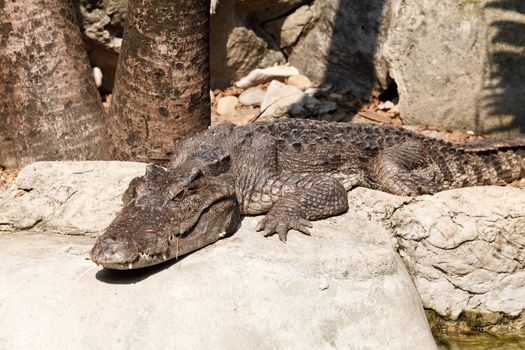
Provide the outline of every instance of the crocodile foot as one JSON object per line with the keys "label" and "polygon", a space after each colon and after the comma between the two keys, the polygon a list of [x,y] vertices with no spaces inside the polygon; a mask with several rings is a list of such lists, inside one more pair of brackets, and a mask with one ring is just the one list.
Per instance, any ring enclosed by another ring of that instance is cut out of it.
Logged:
{"label": "crocodile foot", "polygon": [[307,229],[312,227],[311,222],[298,215],[290,215],[290,213],[286,213],[286,215],[280,215],[272,213],[268,213],[258,224],[256,227],[256,231],[263,231],[264,236],[269,236],[277,233],[281,241],[286,242],[287,238],[287,234],[289,230],[294,229],[299,231],[306,235],[310,235],[310,231]]}

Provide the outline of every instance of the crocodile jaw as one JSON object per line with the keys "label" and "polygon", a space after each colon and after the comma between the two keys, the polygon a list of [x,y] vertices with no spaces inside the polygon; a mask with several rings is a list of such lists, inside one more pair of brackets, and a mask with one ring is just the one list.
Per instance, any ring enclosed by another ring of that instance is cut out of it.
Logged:
{"label": "crocodile jaw", "polygon": [[[204,247],[215,242],[220,239],[233,233],[237,227],[240,217],[240,213],[236,201],[229,199],[225,199],[216,202],[200,214],[196,224],[183,234],[173,234],[179,230],[179,226],[169,227],[164,226],[157,229],[126,230],[127,225],[120,225],[126,216],[121,214],[97,241],[91,251],[90,257],[93,262],[106,268],[119,270],[136,269],[159,264],[171,259],[175,259]],[[167,223],[160,220],[161,225]]]}
{"label": "crocodile jaw", "polygon": [[154,265],[192,252],[212,243],[225,236],[234,232],[240,220],[240,212],[234,190],[229,182],[220,177],[206,176],[191,169],[185,172],[179,169],[169,170],[153,165],[148,167],[145,175],[132,180],[123,196],[124,206],[122,210],[96,242],[90,254],[92,261],[108,269],[134,269]]}

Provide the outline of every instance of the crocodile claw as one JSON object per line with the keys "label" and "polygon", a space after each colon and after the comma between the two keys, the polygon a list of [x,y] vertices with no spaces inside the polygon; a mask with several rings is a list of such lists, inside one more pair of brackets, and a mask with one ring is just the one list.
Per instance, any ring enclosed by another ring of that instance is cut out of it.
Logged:
{"label": "crocodile claw", "polygon": [[311,235],[309,230],[312,226],[311,222],[299,216],[295,217],[280,218],[267,215],[262,219],[259,222],[256,227],[256,231],[263,231],[263,236],[269,236],[278,233],[279,238],[282,242],[286,242],[287,236],[289,230],[294,229],[299,231],[306,235]]}

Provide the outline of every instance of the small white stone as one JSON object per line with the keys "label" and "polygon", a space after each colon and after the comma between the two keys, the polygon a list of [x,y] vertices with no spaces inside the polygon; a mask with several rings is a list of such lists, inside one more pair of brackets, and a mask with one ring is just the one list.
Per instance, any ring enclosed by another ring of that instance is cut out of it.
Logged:
{"label": "small white stone", "polygon": [[309,88],[305,90],[305,93],[311,96],[318,96],[326,94],[332,90],[332,85],[330,84],[326,84],[324,85],[319,87],[315,87]]}
{"label": "small white stone", "polygon": [[344,100],[344,96],[342,94],[334,93],[330,93],[327,98],[333,101],[340,101]]}
{"label": "small white stone", "polygon": [[390,101],[384,101],[379,104],[377,108],[380,110],[389,110],[396,106],[394,104],[394,103]]}
{"label": "small white stone", "polygon": [[168,52],[168,48],[167,45],[162,44],[161,43],[158,47],[159,52],[163,55],[164,55]]}
{"label": "small white stone", "polygon": [[283,117],[288,117],[292,105],[296,108],[302,108],[303,102],[306,95],[298,88],[284,84],[274,79],[269,85],[264,100],[261,105],[261,120]]}
{"label": "small white stone", "polygon": [[219,4],[219,0],[212,0],[210,3],[210,15],[212,15],[216,14],[217,8]]}
{"label": "small white stone", "polygon": [[103,76],[101,69],[98,67],[93,67],[92,72],[93,77],[95,81],[97,88],[99,88],[102,86]]}
{"label": "small white stone", "polygon": [[298,74],[299,75],[294,75],[288,78],[287,83],[289,85],[294,86],[304,91],[305,90],[312,87],[314,85],[310,79],[304,75]]}
{"label": "small white stone", "polygon": [[262,102],[264,99],[266,92],[262,89],[258,87],[251,87],[243,92],[239,97],[239,101],[242,105],[249,106],[260,106]]}
{"label": "small white stone", "polygon": [[217,104],[217,113],[222,116],[227,115],[232,115],[235,113],[235,109],[238,104],[239,104],[239,100],[237,97],[233,96],[226,96],[218,99]]}
{"label": "small white stone", "polygon": [[275,66],[262,69],[256,69],[252,71],[245,77],[235,83],[235,86],[242,88],[248,88],[271,80],[275,78],[285,78],[290,76],[299,74],[299,71],[295,67],[291,66]]}

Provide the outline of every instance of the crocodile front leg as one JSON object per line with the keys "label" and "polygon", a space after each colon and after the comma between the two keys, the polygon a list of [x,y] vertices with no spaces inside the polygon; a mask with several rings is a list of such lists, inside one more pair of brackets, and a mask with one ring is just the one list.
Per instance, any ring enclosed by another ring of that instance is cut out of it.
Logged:
{"label": "crocodile front leg", "polygon": [[288,230],[295,229],[309,235],[308,228],[312,226],[309,220],[317,220],[340,214],[348,210],[348,204],[347,193],[342,185],[335,179],[329,176],[317,174],[282,174],[271,179],[261,189],[253,194],[249,206],[253,209],[265,210],[264,206],[269,207],[268,213],[257,225],[257,231],[264,231],[264,235],[268,236],[277,233],[281,241],[286,241]]}
{"label": "crocodile front leg", "polygon": [[312,227],[309,220],[316,220],[340,214],[348,210],[348,203],[346,190],[338,180],[325,174],[315,173],[282,171],[278,165],[277,149],[276,140],[268,135],[258,135],[248,142],[243,143],[243,147],[236,152],[244,158],[233,171],[236,176],[236,188],[238,201],[242,209],[242,214],[249,215],[267,214],[256,227],[258,231],[264,230],[264,235],[268,236],[277,233],[282,241],[286,241],[287,232],[291,229],[296,229],[309,235],[308,227]]}

